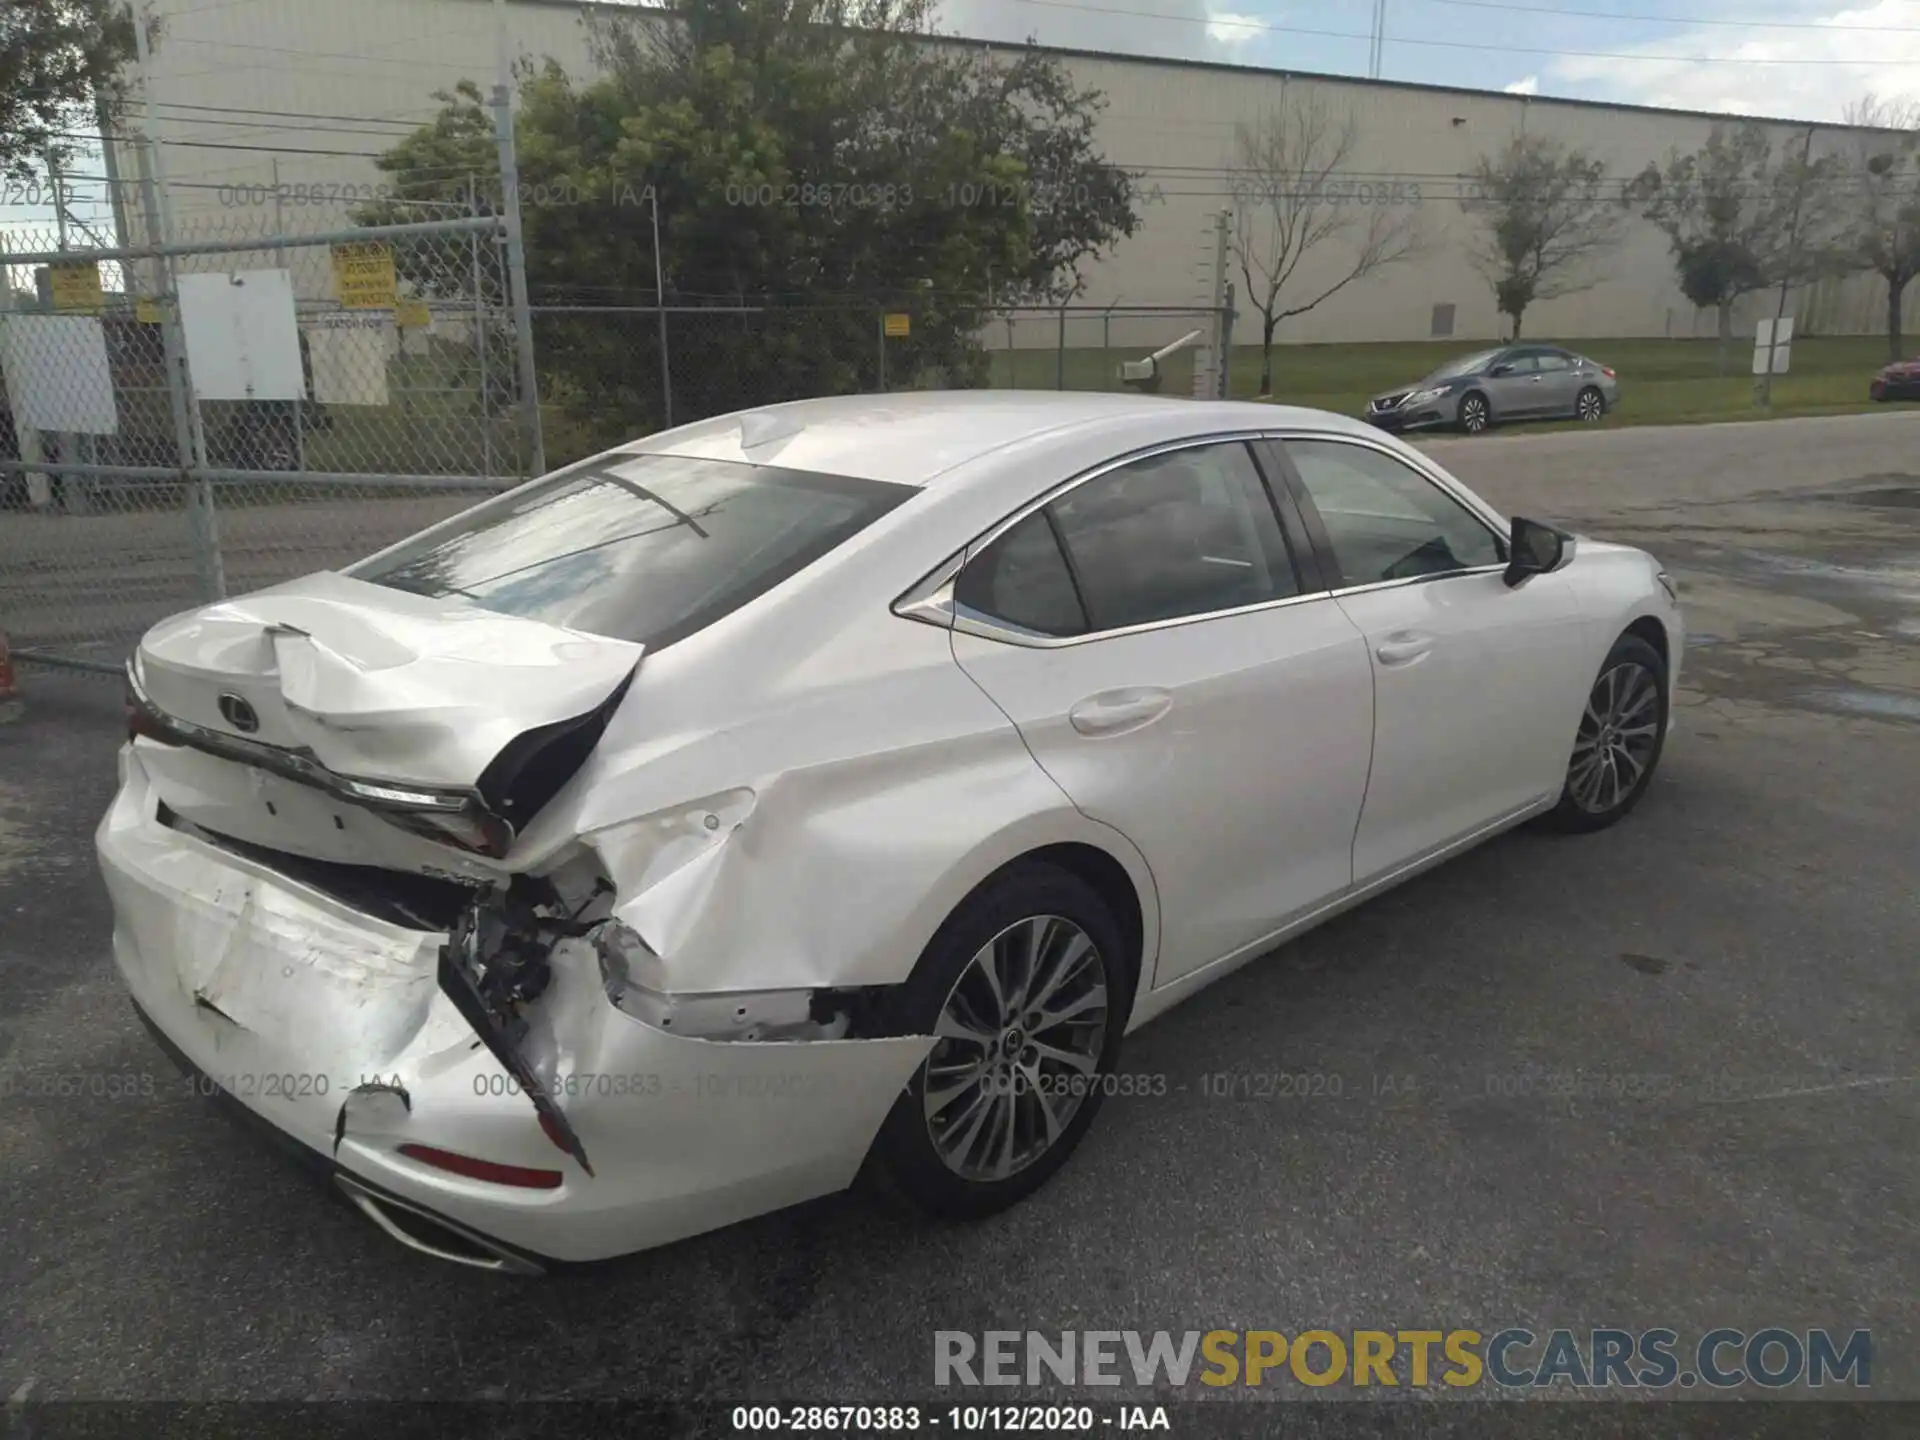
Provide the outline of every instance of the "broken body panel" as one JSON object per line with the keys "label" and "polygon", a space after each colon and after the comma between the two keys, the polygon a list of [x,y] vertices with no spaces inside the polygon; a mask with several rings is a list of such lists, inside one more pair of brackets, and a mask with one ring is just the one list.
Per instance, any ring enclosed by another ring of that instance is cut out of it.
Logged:
{"label": "broken body panel", "polygon": [[[862,1029],[847,997],[902,980],[944,916],[998,867],[1041,846],[1101,839],[1152,889],[1132,848],[1084,818],[1034,764],[1007,719],[953,663],[947,635],[879,611],[831,633],[795,634],[778,607],[753,608],[635,664],[641,647],[610,641],[577,651],[593,675],[515,709],[515,726],[541,726],[604,707],[596,743],[497,857],[413,829],[385,797],[340,791],[342,776],[421,788],[403,753],[436,743],[405,707],[419,665],[464,675],[493,620],[508,625],[534,690],[568,633],[483,612],[453,622],[476,647],[456,653],[421,635],[398,656],[394,632],[426,620],[417,597],[328,575],[219,607],[218,627],[170,622],[144,645],[134,671],[155,720],[124,751],[122,790],[97,839],[116,914],[115,955],[138,1004],[194,1064],[251,1109],[361,1179],[476,1232],[551,1259],[595,1259],[645,1247],[844,1187],[932,1040]],[[308,691],[287,709],[278,656],[299,652],[354,671],[355,723]],[[409,1142],[564,1176],[557,1187],[519,1191],[436,1169],[400,1151]],[[526,731],[491,726],[420,769],[438,788],[476,790],[500,748]],[[277,753],[237,749],[218,695],[243,695]],[[860,716],[887,712],[896,744],[875,752]],[[387,710],[408,730],[405,741],[376,733]],[[447,704],[438,724],[459,731],[459,706]],[[397,682],[391,706],[380,698],[380,675]]]}

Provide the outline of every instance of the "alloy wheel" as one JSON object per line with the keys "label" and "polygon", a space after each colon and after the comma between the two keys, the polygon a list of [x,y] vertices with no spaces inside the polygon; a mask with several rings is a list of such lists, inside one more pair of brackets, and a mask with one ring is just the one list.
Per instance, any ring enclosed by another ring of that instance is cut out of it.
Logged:
{"label": "alloy wheel", "polygon": [[1488,413],[1486,402],[1478,396],[1469,396],[1462,403],[1460,413],[1462,427],[1469,433],[1479,433],[1485,430],[1488,420]]}
{"label": "alloy wheel", "polygon": [[1568,774],[1568,791],[1577,807],[1589,814],[1603,814],[1618,807],[1634,790],[1648,769],[1659,739],[1659,691],[1656,679],[1645,666],[1629,660],[1605,670],[1596,681],[1581,719]]}
{"label": "alloy wheel", "polygon": [[966,1180],[994,1182],[1007,1179],[1043,1156],[1061,1136],[1098,1081],[1098,1068],[1106,1040],[1109,999],[1105,967],[1093,940],[1078,925],[1058,915],[1028,917],[1006,928],[977,951],[950,990],[935,1027],[936,1044],[925,1065],[923,1111],[934,1150],[948,1169]]}
{"label": "alloy wheel", "polygon": [[1604,402],[1599,392],[1589,389],[1579,396],[1577,408],[1578,417],[1581,421],[1591,423],[1599,421],[1604,416]]}

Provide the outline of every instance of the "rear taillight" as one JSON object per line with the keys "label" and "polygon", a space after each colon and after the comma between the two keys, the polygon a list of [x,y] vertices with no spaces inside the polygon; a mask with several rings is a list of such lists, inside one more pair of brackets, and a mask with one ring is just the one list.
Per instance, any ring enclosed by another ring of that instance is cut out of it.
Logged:
{"label": "rear taillight", "polygon": [[1612,379],[1616,378],[1616,373],[1612,368],[1603,366],[1599,368],[1607,378]]}
{"label": "rear taillight", "polygon": [[125,694],[128,743],[143,738],[163,745],[176,746],[181,742],[167,728],[136,688],[129,676]]}
{"label": "rear taillight", "polygon": [[517,1188],[538,1189],[556,1189],[565,1177],[558,1171],[503,1164],[408,1142],[399,1147],[400,1153],[429,1166],[465,1177]]}

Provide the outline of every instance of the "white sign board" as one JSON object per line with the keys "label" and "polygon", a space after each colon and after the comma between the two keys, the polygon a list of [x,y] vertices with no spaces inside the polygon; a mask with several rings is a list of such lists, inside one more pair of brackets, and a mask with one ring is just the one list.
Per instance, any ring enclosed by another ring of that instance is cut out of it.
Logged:
{"label": "white sign board", "polygon": [[388,314],[372,311],[343,311],[318,317],[306,331],[312,369],[314,399],[328,405],[386,406],[389,402],[387,365],[391,341],[392,320]]}
{"label": "white sign board", "polygon": [[1792,317],[1782,317],[1777,321],[1764,319],[1757,322],[1752,373],[1756,375],[1789,373],[1791,341],[1794,323]]}
{"label": "white sign board", "polygon": [[289,271],[278,269],[179,276],[178,286],[182,323],[194,392],[200,400],[297,400],[306,398],[293,291]]}
{"label": "white sign board", "polygon": [[88,315],[10,314],[0,317],[0,360],[15,423],[20,429],[110,436],[118,432],[118,415],[102,320]]}

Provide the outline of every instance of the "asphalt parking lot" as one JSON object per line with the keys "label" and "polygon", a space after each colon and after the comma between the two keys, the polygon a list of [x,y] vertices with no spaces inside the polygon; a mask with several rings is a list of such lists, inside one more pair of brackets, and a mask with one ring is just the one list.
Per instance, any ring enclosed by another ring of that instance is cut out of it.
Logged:
{"label": "asphalt parking lot", "polygon": [[[136,1021],[116,983],[89,833],[113,789],[119,696],[110,684],[31,670],[24,715],[0,726],[0,1076],[0,1397],[499,1399],[645,1397],[691,1409],[770,1397],[879,1401],[928,1390],[935,1330],[1667,1327],[1695,1335],[1718,1326],[1872,1329],[1874,1396],[1920,1399],[1920,1146],[1920,884],[1920,414],[1435,442],[1433,452],[1501,507],[1650,547],[1680,576],[1694,636],[1663,774],[1629,822],[1593,838],[1508,835],[1249,966],[1131,1038],[1125,1068],[1167,1078],[1165,1095],[1112,1099],[1074,1162],[1031,1203],[972,1227],[919,1228],[860,1196],[837,1197],[574,1277],[503,1282],[403,1253],[188,1094]],[[121,1076],[118,1085],[61,1096],[39,1078]],[[1300,1095],[1263,1077],[1322,1076]]]}

